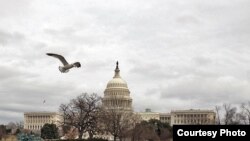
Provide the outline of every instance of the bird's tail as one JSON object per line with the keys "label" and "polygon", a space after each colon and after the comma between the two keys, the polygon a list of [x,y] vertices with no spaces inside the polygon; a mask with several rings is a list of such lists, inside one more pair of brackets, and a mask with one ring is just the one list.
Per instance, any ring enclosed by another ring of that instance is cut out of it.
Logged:
{"label": "bird's tail", "polygon": [[80,62],[75,62],[73,65],[73,66],[78,68],[82,66],[81,65]]}

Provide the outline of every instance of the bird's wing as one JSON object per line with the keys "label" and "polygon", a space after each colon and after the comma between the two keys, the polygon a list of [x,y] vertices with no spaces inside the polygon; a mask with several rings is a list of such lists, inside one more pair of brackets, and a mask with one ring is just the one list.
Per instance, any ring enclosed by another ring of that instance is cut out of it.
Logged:
{"label": "bird's wing", "polygon": [[48,56],[51,56],[59,59],[63,64],[64,65],[68,65],[68,63],[63,56],[57,54],[51,53],[47,53]]}

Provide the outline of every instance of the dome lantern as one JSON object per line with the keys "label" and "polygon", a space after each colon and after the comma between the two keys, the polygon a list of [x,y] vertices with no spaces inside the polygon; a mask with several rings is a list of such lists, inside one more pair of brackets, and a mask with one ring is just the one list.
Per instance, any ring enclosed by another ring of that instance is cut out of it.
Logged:
{"label": "dome lantern", "polygon": [[115,74],[113,78],[120,78],[120,73],[119,66],[119,62],[117,60],[116,65]]}

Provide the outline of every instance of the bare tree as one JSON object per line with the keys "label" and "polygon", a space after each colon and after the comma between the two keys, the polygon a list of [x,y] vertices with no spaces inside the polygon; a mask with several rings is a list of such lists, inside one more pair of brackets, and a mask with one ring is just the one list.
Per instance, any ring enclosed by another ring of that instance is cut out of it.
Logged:
{"label": "bare tree", "polygon": [[[95,130],[96,125],[92,125],[97,122],[97,118],[95,117],[99,114],[97,114],[100,108],[100,97],[95,94],[87,95],[89,94],[86,93],[82,94],[76,98],[71,100],[69,104],[62,104],[59,109],[62,115],[62,126],[65,127],[73,127],[77,129],[78,129],[79,137],[81,140],[83,133],[88,132],[92,131],[90,130]],[[92,135],[95,132],[91,132]]]}
{"label": "bare tree", "polygon": [[6,134],[6,126],[4,125],[0,125],[0,141]]}
{"label": "bare tree", "polygon": [[71,126],[67,123],[69,122],[66,122],[70,120],[66,120],[70,118],[70,114],[68,113],[69,105],[70,104],[61,104],[59,108],[59,112],[61,116],[61,119],[59,121],[59,130],[63,131],[62,132],[62,135],[66,135],[69,131],[70,133]]}
{"label": "bare tree", "polygon": [[131,138],[131,132],[135,127],[137,124],[141,122],[141,116],[135,113],[130,112],[126,113],[125,111],[124,115],[125,114],[123,119],[122,126],[121,130],[122,130],[120,137],[119,136],[120,141],[124,140],[128,138]]}
{"label": "bare tree", "polygon": [[127,111],[123,109],[117,108],[107,108],[107,106],[105,110],[104,108],[101,117],[102,115],[102,118],[103,130],[108,133],[109,133],[114,137],[114,141],[116,141],[118,137],[120,141],[121,141],[128,137],[129,131],[135,127],[136,122],[139,122],[137,115],[133,114],[131,111]]}
{"label": "bare tree", "polygon": [[[166,140],[170,137],[169,132],[166,128],[158,128],[154,121],[150,122],[146,121],[142,121],[142,122],[137,124],[133,130],[132,132],[132,136],[131,140],[134,141],[151,140],[155,141]],[[158,129],[160,130],[162,134],[160,135],[157,133]]]}
{"label": "bare tree", "polygon": [[217,119],[217,124],[220,125],[221,125],[220,112],[221,107],[219,106],[215,106],[215,108]]}
{"label": "bare tree", "polygon": [[6,125],[6,129],[13,129],[17,128],[17,126],[14,122],[10,122]]}
{"label": "bare tree", "polygon": [[146,128],[145,128],[147,124],[147,122],[146,121],[142,121],[141,123],[136,124],[136,125],[132,131],[131,132],[131,140],[133,141],[137,141],[146,140],[142,137],[145,135],[143,135],[145,131]]}
{"label": "bare tree", "polygon": [[15,134],[18,128],[16,124],[14,122],[10,122],[6,125],[7,133],[10,134]]}
{"label": "bare tree", "polygon": [[249,102],[243,103],[242,103],[240,107],[241,111],[238,115],[239,119],[240,120],[242,124],[250,124],[250,100]]}
{"label": "bare tree", "polygon": [[23,129],[24,127],[24,122],[23,121],[19,121],[15,123],[17,128],[19,129]]}
{"label": "bare tree", "polygon": [[223,107],[225,111],[224,122],[225,125],[238,124],[239,124],[239,122],[236,117],[237,113],[237,108],[235,107],[233,107],[229,104],[223,104]]}
{"label": "bare tree", "polygon": [[103,134],[103,132],[100,127],[101,122],[100,117],[101,119],[100,114],[101,108],[99,107],[98,111],[95,112],[95,116],[92,116],[90,121],[89,119],[89,125],[86,130],[88,132],[90,140],[91,139],[92,139],[94,135],[99,134]]}
{"label": "bare tree", "polygon": [[246,124],[250,124],[250,101],[246,102],[248,103],[242,103],[241,107],[242,113],[245,118],[245,122]]}
{"label": "bare tree", "polygon": [[72,139],[76,139],[78,134],[78,132],[76,128],[69,128],[71,129],[67,130],[67,133],[65,135],[65,139],[71,140]]}
{"label": "bare tree", "polygon": [[246,102],[248,103],[242,103],[240,106],[241,111],[238,111],[237,106],[233,106],[230,104],[224,104],[221,106],[215,106],[215,108],[217,116],[217,123],[220,124],[230,125],[235,124],[250,124],[250,102]]}

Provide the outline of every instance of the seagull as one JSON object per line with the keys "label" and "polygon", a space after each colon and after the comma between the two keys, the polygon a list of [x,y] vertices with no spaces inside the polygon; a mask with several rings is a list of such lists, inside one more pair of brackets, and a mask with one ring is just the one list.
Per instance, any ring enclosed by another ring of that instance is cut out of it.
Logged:
{"label": "seagull", "polygon": [[51,56],[56,58],[60,60],[64,66],[59,66],[59,68],[60,72],[65,73],[67,73],[69,70],[70,69],[74,67],[78,67],[77,68],[81,67],[81,66],[80,62],[76,62],[71,64],[68,63],[62,55],[60,55],[52,53],[47,53],[48,56]]}

